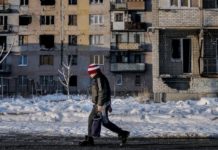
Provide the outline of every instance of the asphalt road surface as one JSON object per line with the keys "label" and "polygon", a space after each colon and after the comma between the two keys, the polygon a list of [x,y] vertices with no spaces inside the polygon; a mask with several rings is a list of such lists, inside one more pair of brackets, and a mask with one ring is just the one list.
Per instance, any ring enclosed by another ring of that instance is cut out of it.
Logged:
{"label": "asphalt road surface", "polygon": [[14,134],[12,135],[0,135],[0,150],[113,150],[151,150],[218,150],[218,139],[211,138],[209,139],[187,139],[175,138],[159,139],[137,138],[129,138],[127,144],[123,147],[119,147],[119,140],[116,138],[99,138],[95,139],[95,147],[82,147],[78,146],[79,141],[83,140],[83,138],[75,137],[48,136],[32,135],[22,135]]}

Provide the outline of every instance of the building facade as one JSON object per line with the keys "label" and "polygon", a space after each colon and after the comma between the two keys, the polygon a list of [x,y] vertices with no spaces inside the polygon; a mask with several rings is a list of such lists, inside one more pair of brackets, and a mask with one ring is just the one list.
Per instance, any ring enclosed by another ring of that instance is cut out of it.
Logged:
{"label": "building facade", "polygon": [[[72,93],[86,93],[89,89],[90,80],[87,73],[87,66],[91,63],[99,64],[104,73],[108,76],[111,84],[112,90],[116,92],[120,92],[124,91],[131,92],[139,92],[152,87],[151,72],[151,42],[148,37],[146,31],[146,18],[151,24],[151,9],[145,14],[146,8],[152,8],[142,1],[130,2],[126,1],[92,0],[81,1],[77,0],[0,0],[0,45],[8,51],[13,44],[10,55],[7,58],[1,65],[1,88],[2,94],[20,94],[24,95],[40,93],[38,94],[45,94],[59,92],[63,92],[63,88],[59,81],[59,77],[62,78],[58,71],[66,63],[72,60],[72,75],[70,79],[70,88]],[[114,17],[113,14],[117,11],[114,5],[123,5],[125,2],[129,9],[119,10],[123,15]]]}
{"label": "building facade", "polygon": [[153,53],[153,86],[154,98],[157,100],[162,101],[166,99],[170,100],[181,99],[196,99],[202,96],[213,96],[217,94],[218,88],[217,71],[218,33],[218,22],[217,1],[215,0],[154,0],[152,4],[153,8],[153,27],[149,28],[149,31],[152,35]]}

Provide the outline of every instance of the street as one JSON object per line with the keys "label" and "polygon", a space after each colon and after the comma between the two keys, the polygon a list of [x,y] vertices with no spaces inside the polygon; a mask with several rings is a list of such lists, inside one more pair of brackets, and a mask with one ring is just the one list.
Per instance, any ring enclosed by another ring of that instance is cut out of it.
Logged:
{"label": "street", "polygon": [[119,142],[116,137],[104,138],[106,137],[95,139],[95,147],[78,147],[78,142],[84,139],[81,137],[70,137],[52,136],[30,135],[24,135],[15,134],[11,135],[0,135],[0,150],[67,150],[71,149],[76,150],[98,150],[102,149],[107,150],[112,149],[139,150],[196,150],[218,150],[218,139],[192,139],[188,138],[188,139],[181,138],[171,139],[173,138],[162,139],[134,138],[130,138],[127,143],[124,147],[119,147]]}

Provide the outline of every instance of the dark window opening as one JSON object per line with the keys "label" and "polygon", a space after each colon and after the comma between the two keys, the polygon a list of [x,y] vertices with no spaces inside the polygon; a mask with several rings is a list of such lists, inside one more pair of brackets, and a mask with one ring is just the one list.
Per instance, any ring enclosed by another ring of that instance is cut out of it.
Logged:
{"label": "dark window opening", "polygon": [[189,39],[183,39],[183,72],[186,73],[190,73],[191,71],[191,40]]}
{"label": "dark window opening", "polygon": [[126,51],[124,52],[112,52],[111,55],[111,63],[143,63],[143,59],[142,57],[143,55],[139,53],[134,53]]}
{"label": "dark window opening", "polygon": [[41,0],[41,5],[55,5],[55,0]]}
{"label": "dark window opening", "polygon": [[212,8],[218,8],[218,0],[203,0],[203,8],[209,8],[207,9]]}
{"label": "dark window opening", "polygon": [[77,55],[68,55],[68,63],[69,65],[71,61],[71,65],[77,65]]}
{"label": "dark window opening", "polygon": [[69,0],[69,5],[76,5],[77,4],[77,0]]}
{"label": "dark window opening", "polygon": [[77,36],[75,35],[69,35],[68,40],[68,44],[71,45],[77,45]]}
{"label": "dark window opening", "polygon": [[172,58],[175,59],[181,59],[181,50],[180,39],[173,39],[172,42]]}
{"label": "dark window opening", "polygon": [[45,46],[43,47],[50,49],[48,48],[53,48],[54,46],[54,35],[40,35],[40,46]]}
{"label": "dark window opening", "polygon": [[77,77],[78,76],[74,75],[70,77],[69,85],[72,86],[77,86]]}
{"label": "dark window opening", "polygon": [[6,50],[7,46],[7,43],[6,36],[0,36],[0,49],[2,49]]}
{"label": "dark window opening", "polygon": [[29,3],[29,0],[20,0],[20,4],[21,6],[26,5],[30,4]]}
{"label": "dark window opening", "polygon": [[21,15],[23,16],[19,16],[19,25],[27,25],[31,24],[32,20],[32,17],[27,15]]}

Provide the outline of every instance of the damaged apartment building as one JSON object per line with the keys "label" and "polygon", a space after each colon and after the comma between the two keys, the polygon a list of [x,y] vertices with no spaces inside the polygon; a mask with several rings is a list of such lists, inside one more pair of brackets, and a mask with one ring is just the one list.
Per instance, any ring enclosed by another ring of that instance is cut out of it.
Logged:
{"label": "damaged apartment building", "polygon": [[0,46],[5,48],[6,52],[12,46],[11,53],[4,62],[0,65],[1,85],[1,94],[7,95],[16,94],[28,95],[31,94],[45,94],[59,92],[63,92],[63,87],[59,81],[60,75],[58,71],[64,64],[72,60],[71,71],[73,75],[70,78],[70,88],[71,92],[84,93],[89,90],[90,79],[87,73],[87,67],[91,62],[99,65],[110,81],[112,91],[119,92],[125,91],[132,92],[137,92],[152,88],[151,43],[147,32],[147,27],[151,25],[152,17],[151,4],[151,0],[77,0],[0,0]]}
{"label": "damaged apartment building", "polygon": [[218,69],[218,0],[153,0],[152,6],[153,10],[153,27],[148,29],[152,37],[153,53],[153,86],[154,98],[159,101],[180,99],[186,99],[191,98],[195,99],[204,96],[215,96],[218,91],[218,81],[217,77]]}

